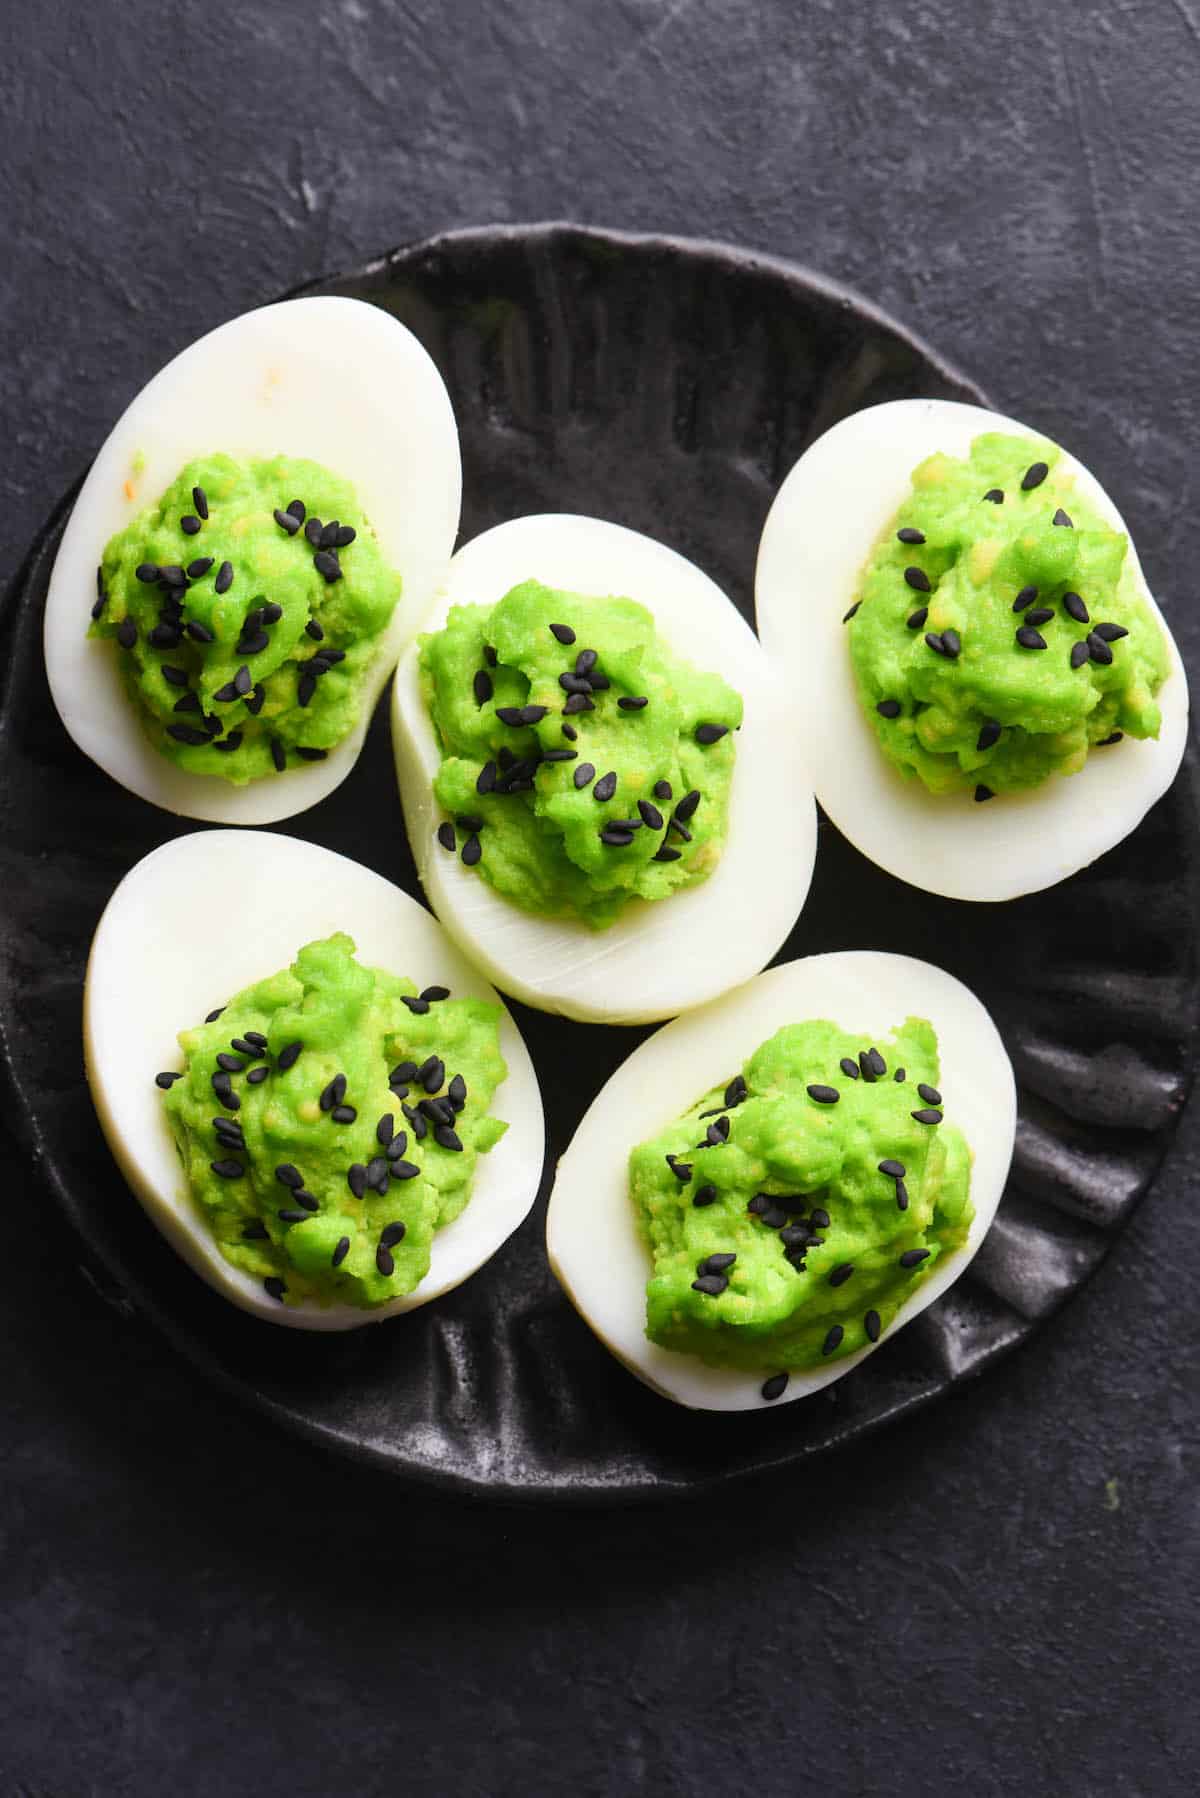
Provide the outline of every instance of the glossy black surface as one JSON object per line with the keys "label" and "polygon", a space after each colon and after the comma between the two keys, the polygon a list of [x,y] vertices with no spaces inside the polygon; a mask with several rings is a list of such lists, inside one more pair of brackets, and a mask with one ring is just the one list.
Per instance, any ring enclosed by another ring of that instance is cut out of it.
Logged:
{"label": "glossy black surface", "polygon": [[[40,609],[61,517],[51,527],[6,602],[0,788],[7,842],[0,1017],[17,1129],[119,1305],[144,1313],[199,1368],[270,1415],[334,1448],[411,1476],[496,1496],[572,1500],[685,1493],[808,1458],[933,1399],[1019,1343],[1090,1274],[1154,1176],[1190,1084],[1195,982],[1195,857],[1190,794],[1180,783],[1127,843],[1064,886],[1002,908],[959,906],[903,887],[865,861],[823,822],[813,894],[782,957],[867,944],[939,961],[978,990],[999,1020],[1022,1086],[1014,1175],[991,1234],[965,1278],[853,1376],[800,1405],[714,1421],[669,1405],[635,1383],[595,1342],[548,1275],[541,1243],[542,1206],[485,1270],[453,1296],[381,1328],[329,1339],[275,1329],[238,1314],[179,1264],[127,1194],[94,1128],[77,1058],[80,984],[91,928],[120,874],[157,843],[190,827],[131,798],[77,753],[52,714],[40,664]],[[537,510],[591,511],[665,539],[713,575],[748,616],[757,535],[777,484],[806,444],[850,410],[909,393],[976,398],[975,390],[874,311],[792,268],[720,247],[551,226],[466,232],[416,246],[318,287],[383,304],[424,339],[449,384],[464,447],[464,537],[512,515]],[[391,842],[368,824],[392,778],[383,707],[356,771],[334,797],[281,827],[364,859],[411,891],[418,891],[398,812]],[[568,1024],[517,1008],[543,1083],[554,1151],[561,1151],[595,1090],[644,1033]]]}

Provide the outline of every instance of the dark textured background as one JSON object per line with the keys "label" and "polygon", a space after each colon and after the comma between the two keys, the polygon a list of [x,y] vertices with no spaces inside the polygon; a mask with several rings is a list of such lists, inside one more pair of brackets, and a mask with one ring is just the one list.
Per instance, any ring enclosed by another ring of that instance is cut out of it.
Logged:
{"label": "dark textured background", "polygon": [[[0,1798],[242,1794],[763,1793],[1190,1794],[1200,1777],[1195,1697],[1196,1432],[1200,1107],[1194,1101],[1162,1178],[1094,1282],[1030,1348],[938,1408],[797,1478],[684,1509],[556,1515],[493,1511],[421,1495],[319,1458],[214,1397],[80,1279],[72,1242],[6,1159],[0,1706]],[[1190,549],[1200,485],[1195,448],[1199,10],[1192,0],[894,4],[736,0],[463,1],[53,4],[6,0],[0,99],[6,222],[0,350],[4,424],[0,550],[6,572],[133,390],[176,348],[226,316],[322,271],[450,225],[551,216],[718,236],[800,259],[876,298],[974,375],[1003,407],[1070,442],[1117,494],[1195,674],[1200,662]]]}

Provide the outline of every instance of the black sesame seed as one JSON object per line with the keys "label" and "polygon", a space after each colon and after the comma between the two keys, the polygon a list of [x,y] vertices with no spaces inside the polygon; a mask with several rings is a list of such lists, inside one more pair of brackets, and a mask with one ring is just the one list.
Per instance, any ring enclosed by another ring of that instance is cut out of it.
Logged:
{"label": "black sesame seed", "polygon": [[[420,1168],[412,1162],[402,1159],[397,1159],[389,1162],[389,1166],[391,1178],[398,1180],[407,1180],[417,1177],[420,1172]],[[420,1131],[413,1130],[420,1141],[424,1137],[426,1127],[422,1119]]]}
{"label": "black sesame seed", "polygon": [[619,708],[630,711],[640,710],[646,707],[648,700],[647,696],[620,696],[617,703]]}
{"label": "black sesame seed", "polygon": [[718,1252],[709,1255],[697,1265],[696,1273],[701,1274],[710,1272],[717,1273],[724,1273],[737,1262],[737,1256],[736,1252]]}
{"label": "black sesame seed", "polygon": [[1111,664],[1113,660],[1113,653],[1108,643],[1098,635],[1096,631],[1091,631],[1086,638],[1086,644],[1091,660],[1095,663],[1106,666]]}
{"label": "black sesame seed", "polygon": [[299,530],[301,521],[293,513],[278,508],[273,511],[274,521],[291,536]]}
{"label": "black sesame seed", "polygon": [[631,846],[633,839],[633,833],[627,829],[620,828],[615,825],[608,825],[598,833],[600,842],[606,846],[618,848],[625,848]]}
{"label": "black sesame seed", "polygon": [[768,1401],[777,1400],[784,1392],[789,1382],[789,1376],[787,1372],[780,1372],[769,1377],[763,1384],[761,1388],[761,1396]]}
{"label": "black sesame seed", "polygon": [[224,594],[232,584],[234,572],[231,561],[226,560],[222,562],[215,578],[214,587],[217,594]]}
{"label": "black sesame seed", "polygon": [[666,863],[681,859],[681,851],[663,844],[655,853],[651,859],[657,862]]}
{"label": "black sesame seed", "polygon": [[809,1234],[808,1226],[802,1222],[783,1227],[780,1232],[780,1240],[786,1247],[791,1248],[808,1246]]}
{"label": "black sesame seed", "polygon": [[1047,642],[1037,629],[1026,626],[1017,629],[1015,636],[1017,644],[1024,648],[1035,651],[1047,649]]}
{"label": "black sesame seed", "polygon": [[675,820],[683,822],[691,818],[700,803],[701,795],[699,790],[693,788],[682,798],[676,806],[673,815]]}
{"label": "black sesame seed", "polygon": [[1104,738],[1098,741],[1095,747],[1104,747],[1113,745],[1123,740],[1124,733],[1118,730],[1113,732]]}
{"label": "black sesame seed", "polygon": [[1004,495],[1003,490],[996,488],[992,488],[986,492],[983,496],[984,501],[1000,504],[1004,502]]}
{"label": "black sesame seed", "polygon": [[448,822],[444,822],[439,825],[435,834],[438,842],[446,851],[453,852],[456,846],[456,840],[454,826]]}
{"label": "black sesame seed", "polygon": [[389,1277],[394,1274],[395,1268],[394,1258],[389,1250],[381,1244],[377,1247],[375,1258],[377,1270],[383,1277]]}
{"label": "black sesame seed", "polygon": [[119,624],[116,631],[116,640],[121,647],[130,651],[136,645],[138,634],[136,625],[131,618],[125,618]]}
{"label": "black sesame seed", "polygon": [[203,488],[197,485],[192,487],[193,506],[200,519],[207,520],[209,515],[207,496]]}
{"label": "black sesame seed", "polygon": [[770,1209],[774,1202],[771,1196],[761,1192],[754,1195],[747,1205],[747,1210],[750,1214],[760,1216]]}
{"label": "black sesame seed", "polygon": [[906,1174],[906,1168],[901,1162],[893,1158],[888,1158],[878,1163],[878,1171],[891,1179],[903,1179]]}
{"label": "black sesame seed", "polygon": [[319,1096],[319,1107],[324,1112],[329,1112],[336,1106],[341,1104],[345,1096],[347,1081],[345,1073],[338,1073],[328,1083]]}
{"label": "black sesame seed", "polygon": [[417,1078],[427,1094],[437,1093],[443,1084],[445,1076],[445,1064],[439,1057],[430,1055],[417,1071]]}
{"label": "black sesame seed", "polygon": [[998,721],[989,719],[984,721],[978,734],[976,747],[978,751],[983,751],[992,747],[1000,739],[1002,728]]}
{"label": "black sesame seed", "polygon": [[271,737],[269,744],[273,764],[277,772],[282,773],[286,767],[286,753],[282,743],[277,737]]}
{"label": "black sesame seed", "polygon": [[483,647],[484,661],[488,667],[494,668],[497,664],[498,659],[496,650],[492,645],[486,644]]}
{"label": "black sesame seed", "polygon": [[927,620],[928,612],[928,607],[921,607],[910,614],[906,621],[907,628],[914,631],[922,628]]}
{"label": "black sesame seed", "polygon": [[807,1093],[815,1102],[831,1105],[838,1102],[840,1095],[837,1089],[830,1086],[818,1084],[809,1084],[806,1088]]}
{"label": "black sesame seed", "polygon": [[1012,604],[1012,610],[1019,613],[1023,611],[1037,599],[1039,591],[1037,585],[1027,585],[1018,592]]}
{"label": "black sesame seed", "polygon": [[1048,465],[1043,461],[1036,461],[1030,465],[1023,476],[1020,484],[1023,491],[1029,491],[1034,489],[1042,483],[1048,474]]}
{"label": "black sesame seed", "polygon": [[917,1090],[920,1096],[928,1105],[939,1107],[942,1103],[942,1096],[936,1088],[926,1083],[918,1083]]}
{"label": "black sesame seed", "polygon": [[307,707],[316,691],[317,681],[316,675],[306,670],[300,677],[297,684],[297,701],[300,707]]}
{"label": "black sesame seed", "polygon": [[313,1194],[301,1188],[294,1193],[294,1201],[310,1214],[317,1212],[320,1208],[319,1202]]}
{"label": "black sesame seed", "polygon": [[465,1103],[467,1095],[466,1083],[461,1074],[456,1074],[451,1080],[447,1089],[449,1098],[456,1109],[461,1110]]}
{"label": "black sesame seed", "polygon": [[331,1121],[341,1125],[353,1124],[357,1117],[357,1110],[351,1105],[338,1105],[330,1113]]}
{"label": "black sesame seed", "polygon": [[242,1231],[242,1241],[250,1241],[269,1240],[269,1234],[264,1224],[259,1219],[254,1219],[245,1225]]}
{"label": "black sesame seed", "polygon": [[223,740],[213,743],[213,747],[220,752],[235,752],[240,746],[244,737],[240,730],[234,730],[227,734]]}
{"label": "black sesame seed", "polygon": [[549,708],[543,705],[528,704],[521,709],[522,715],[521,720],[524,725],[531,726],[541,722],[547,715]]}
{"label": "black sesame seed", "polygon": [[906,1080],[906,1071],[902,1066],[896,1069],[893,1077],[895,1082],[902,1083]]}
{"label": "black sesame seed", "polygon": [[189,621],[184,628],[187,634],[193,641],[203,644],[214,642],[214,633],[206,626],[196,621]]}
{"label": "black sesame seed", "polygon": [[187,564],[186,573],[190,580],[197,580],[203,577],[213,567],[214,557],[199,557]]}
{"label": "black sesame seed", "polygon": [[1063,595],[1062,601],[1064,609],[1072,619],[1081,624],[1086,624],[1090,622],[1090,615],[1087,607],[1081,596],[1074,592],[1068,592]]}
{"label": "black sesame seed", "polygon": [[565,723],[561,726],[562,734],[569,741],[574,742],[578,740],[578,733],[575,727]]}
{"label": "black sesame seed", "polygon": [[1055,512],[1052,521],[1052,525],[1068,528],[1073,528],[1073,522],[1069,515],[1060,507]]}
{"label": "black sesame seed", "polygon": [[855,601],[843,616],[842,622],[847,623],[854,617],[860,608],[862,601]]}
{"label": "black sesame seed", "polygon": [[942,1113],[934,1108],[924,1108],[912,1111],[911,1115],[917,1122],[927,1125],[936,1125],[942,1122]]}
{"label": "black sesame seed", "polygon": [[1115,622],[1103,622],[1095,625],[1093,634],[1104,641],[1110,643],[1121,640],[1129,634],[1127,628]]}
{"label": "black sesame seed", "polygon": [[951,659],[957,659],[961,652],[961,640],[956,630],[948,628],[941,633],[942,641],[942,654]]}
{"label": "black sesame seed", "polygon": [[914,527],[902,527],[896,533],[897,539],[900,543],[917,545],[925,543],[926,539],[924,534],[918,529]]}
{"label": "black sesame seed", "polygon": [[580,693],[571,693],[563,707],[563,716],[575,715],[585,711],[591,711],[595,710],[593,702],[587,695]]}
{"label": "black sesame seed", "polygon": [[242,665],[237,671],[232,684],[238,697],[244,697],[250,692],[253,682],[248,666]]}
{"label": "black sesame seed", "polygon": [[510,726],[519,727],[524,723],[523,708],[514,706],[502,706],[496,708],[496,716],[502,722]]}
{"label": "black sesame seed", "polygon": [[291,1068],[297,1060],[303,1048],[303,1042],[298,1040],[285,1046],[279,1053],[277,1057],[277,1066],[279,1070],[285,1071]]}
{"label": "black sesame seed", "polygon": [[207,745],[209,738],[205,731],[186,725],[173,724],[166,726],[166,734],[184,745],[197,747]]}
{"label": "black sesame seed", "polygon": [[143,584],[155,584],[160,578],[160,570],[158,565],[151,563],[142,563],[137,566],[135,570],[136,579]]}
{"label": "black sesame seed", "polygon": [[367,1170],[365,1165],[356,1163],[349,1168],[347,1174],[347,1182],[354,1196],[361,1199],[365,1193],[367,1181]]}
{"label": "black sesame seed", "polygon": [[598,779],[593,788],[593,796],[597,801],[606,802],[614,797],[617,785],[617,774],[613,771],[609,771]]}
{"label": "black sesame seed", "polygon": [[665,1158],[673,1174],[680,1182],[685,1184],[692,1178],[693,1168],[691,1164],[680,1161],[673,1155],[667,1154]]}
{"label": "black sesame seed", "polygon": [[234,703],[239,696],[232,681],[225,684],[213,694],[214,702],[223,704]]}
{"label": "black sesame seed", "polygon": [[865,1313],[863,1323],[865,1333],[869,1341],[873,1343],[878,1341],[880,1333],[881,1322],[879,1314],[876,1310],[872,1309]]}
{"label": "black sesame seed", "polygon": [[828,1284],[832,1287],[838,1287],[843,1284],[854,1274],[854,1263],[842,1263],[835,1267],[828,1276]]}
{"label": "black sesame seed", "polygon": [[810,1216],[813,1226],[820,1229],[828,1229],[830,1224],[829,1214],[822,1208],[817,1207],[812,1210]]}
{"label": "black sesame seed", "polygon": [[323,523],[321,519],[313,515],[306,520],[304,526],[304,534],[306,539],[314,549],[319,548]]}
{"label": "black sesame seed", "polygon": [[350,1248],[350,1237],[342,1236],[338,1241],[331,1255],[331,1266],[337,1268],[345,1258]]}
{"label": "black sesame seed", "polygon": [[191,514],[182,516],[180,522],[182,531],[188,535],[195,535],[201,530],[201,519]]}
{"label": "black sesame seed", "polygon": [[441,1124],[435,1127],[434,1136],[438,1144],[448,1151],[461,1152],[463,1148],[462,1142],[453,1127],[447,1124]]}
{"label": "black sesame seed", "polygon": [[704,1274],[692,1282],[692,1289],[697,1291],[707,1296],[720,1296],[727,1288],[729,1283],[727,1277],[717,1274]]}
{"label": "black sesame seed", "polygon": [[899,1257],[899,1265],[904,1268],[910,1268],[918,1265],[929,1256],[930,1250],[926,1248],[919,1248],[906,1251]]}
{"label": "black sesame seed", "polygon": [[907,1210],[909,1202],[908,1190],[903,1180],[898,1180],[895,1184],[895,1195],[898,1208],[902,1211]]}
{"label": "black sesame seed", "polygon": [[389,1175],[388,1163],[386,1157],[378,1156],[371,1159],[367,1165],[367,1186],[380,1187],[386,1191],[386,1185]]}
{"label": "black sesame seed", "polygon": [[1032,608],[1026,615],[1025,623],[1030,626],[1039,626],[1051,621],[1054,616],[1053,609],[1045,607]]}
{"label": "black sesame seed", "polygon": [[420,994],[421,998],[428,1001],[437,1002],[447,999],[450,995],[450,991],[447,987],[440,985],[431,985],[422,990]]}
{"label": "black sesame seed", "polygon": [[697,726],[694,734],[696,742],[704,746],[712,745],[728,734],[728,726],[711,723],[703,723]]}
{"label": "black sesame seed", "polygon": [[471,833],[467,838],[463,846],[461,858],[464,865],[470,867],[476,865],[480,861],[482,852],[480,840],[477,834]]}
{"label": "black sesame seed", "polygon": [[411,1012],[416,1015],[426,1015],[430,1009],[429,1003],[421,998],[409,995],[401,995],[402,1001]]}
{"label": "black sesame seed", "polygon": [[402,1241],[406,1233],[406,1226],[403,1221],[397,1220],[385,1225],[380,1236],[380,1242],[383,1247],[390,1248]]}
{"label": "black sesame seed", "polygon": [[260,654],[270,646],[270,636],[265,630],[259,629],[252,635],[243,635],[236,646],[237,653],[250,656]]}
{"label": "black sesame seed", "polygon": [[403,1158],[407,1152],[408,1140],[407,1131],[398,1131],[392,1138],[386,1149],[386,1156],[390,1163]]}
{"label": "black sesame seed", "polygon": [[246,696],[246,706],[248,711],[252,716],[256,716],[260,713],[265,702],[265,690],[261,685],[253,689],[250,694]]}
{"label": "black sesame seed", "polygon": [[155,1075],[155,1083],[160,1089],[167,1090],[179,1079],[183,1077],[182,1072],[172,1071],[164,1071]]}
{"label": "black sesame seed", "polygon": [[181,639],[182,631],[177,627],[160,623],[153,628],[149,634],[148,641],[153,647],[163,649],[171,649],[177,647]]}
{"label": "black sesame seed", "polygon": [[841,1071],[849,1078],[858,1080],[860,1072],[857,1062],[848,1057],[842,1057],[839,1063]]}
{"label": "black sesame seed", "polygon": [[492,679],[486,669],[478,669],[473,678],[473,693],[477,704],[481,707],[492,699],[494,688]]}
{"label": "black sesame seed", "polygon": [[226,1008],[223,1006],[215,1009],[205,1016],[204,1023],[210,1023],[217,1021],[223,1014]]}
{"label": "black sesame seed", "polygon": [[1073,644],[1070,653],[1069,661],[1072,669],[1077,669],[1085,664],[1089,659],[1090,652],[1088,642],[1084,639]]}
{"label": "black sesame seed", "polygon": [[277,1276],[268,1276],[263,1281],[264,1289],[268,1295],[282,1303],[286,1288],[284,1281]]}
{"label": "black sesame seed", "polygon": [[920,592],[927,593],[931,591],[931,583],[926,573],[917,566],[907,566],[904,571],[904,578],[907,584],[913,589]]}
{"label": "black sesame seed", "polygon": [[833,1353],[840,1345],[844,1337],[844,1327],[839,1324],[834,1324],[827,1333],[822,1346],[822,1354],[827,1356]]}
{"label": "black sesame seed", "polygon": [[975,786],[973,797],[976,803],[982,803],[987,801],[995,796],[994,790],[983,783],[980,783]]}
{"label": "black sesame seed", "polygon": [[876,708],[877,713],[886,719],[893,719],[899,716],[902,710],[901,703],[894,699],[884,699],[877,703]]}
{"label": "black sesame seed", "polygon": [[869,1069],[870,1074],[877,1078],[882,1078],[887,1072],[886,1062],[876,1047],[870,1047],[860,1058],[860,1064],[866,1073]]}
{"label": "black sesame seed", "polygon": [[574,644],[576,640],[576,633],[569,625],[552,623],[549,626],[550,631],[559,643],[568,646]]}
{"label": "black sesame seed", "polygon": [[696,1190],[692,1200],[694,1207],[703,1208],[713,1203],[718,1196],[716,1185],[706,1184]]}
{"label": "black sesame seed", "polygon": [[941,634],[926,631],[924,639],[928,647],[939,655],[946,655],[945,646]]}
{"label": "black sesame seed", "polygon": [[159,579],[168,586],[180,587],[186,585],[186,576],[183,567],[176,564],[162,565],[159,571]]}
{"label": "black sesame seed", "polygon": [[230,1074],[244,1071],[245,1063],[241,1058],[228,1052],[219,1052],[216,1057],[217,1064],[220,1069]]}
{"label": "black sesame seed", "polygon": [[286,1163],[277,1165],[274,1172],[277,1181],[287,1187],[294,1190],[301,1188],[304,1184],[303,1179],[299,1171],[293,1164]]}
{"label": "black sesame seed", "polygon": [[[664,802],[668,802],[672,799],[673,793],[670,782],[664,779],[656,782],[653,791],[655,798]],[[699,796],[697,793],[697,801]]]}
{"label": "black sesame seed", "polygon": [[593,649],[585,648],[578,653],[575,662],[575,674],[583,676],[588,675],[595,667],[598,660],[598,653]]}

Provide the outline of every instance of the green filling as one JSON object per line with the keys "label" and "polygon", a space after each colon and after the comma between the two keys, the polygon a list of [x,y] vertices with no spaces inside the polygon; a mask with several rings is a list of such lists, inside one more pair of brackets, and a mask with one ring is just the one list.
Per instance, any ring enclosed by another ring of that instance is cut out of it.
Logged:
{"label": "green filling", "polygon": [[[184,1073],[164,1094],[164,1104],[193,1197],[226,1260],[290,1302],[335,1302],[368,1309],[412,1291],[428,1272],[434,1233],[462,1212],[470,1196],[478,1154],[489,1152],[507,1128],[488,1108],[507,1071],[499,1047],[500,1006],[475,999],[418,1000],[416,1012],[403,1002],[417,992],[410,981],[356,963],[352,939],[340,933],[301,949],[292,966],[238,993],[214,1021],[180,1033]],[[435,1141],[435,1125],[416,1110],[431,1091],[445,1100],[462,1096],[456,1078],[466,1087],[451,1128],[460,1148]],[[213,1083],[220,1053],[245,1063],[228,1077],[236,1108],[223,1104]],[[388,1118],[402,1143],[392,1176],[380,1176]],[[344,1076],[344,1104],[355,1114],[349,1121],[321,1097],[338,1076]],[[232,1047],[248,1035],[265,1038],[269,1048],[250,1057]],[[297,1170],[307,1202],[275,1173],[280,1166]],[[222,1140],[215,1126],[218,1119],[242,1134],[244,1149]],[[443,1065],[424,1084],[411,1066],[424,1067],[432,1056]],[[375,1184],[362,1188],[361,1173],[369,1172]],[[302,1212],[299,1219],[281,1219],[280,1211]],[[404,1116],[405,1104],[422,1122]]]}
{"label": "green filling", "polygon": [[[492,606],[454,607],[443,629],[421,640],[421,685],[443,758],[433,786],[438,802],[456,823],[468,861],[479,846],[478,874],[507,901],[544,916],[576,916],[598,930],[611,925],[631,899],[658,900],[706,878],[718,863],[724,842],[741,698],[719,675],[697,671],[670,650],[646,609],[625,597],[595,598],[554,590],[529,579]],[[544,707],[544,715],[526,725],[504,721],[501,709]],[[572,698],[559,677],[592,683]],[[616,776],[612,796],[595,790],[608,774]],[[565,645],[550,626],[572,635]],[[595,771],[577,786],[586,763]],[[588,650],[598,658],[588,673]]]}
{"label": "green filling", "polygon": [[[881,538],[861,577],[858,607],[847,628],[858,697],[886,757],[937,794],[983,785],[992,793],[1019,791],[1082,768],[1091,748],[1120,734],[1155,738],[1161,722],[1156,696],[1169,670],[1164,635],[1136,584],[1127,537],[1113,530],[1075,489],[1054,444],[989,433],[976,438],[966,461],[936,453],[914,470],[911,493]],[[950,629],[962,644],[957,659],[940,654],[925,641]],[[1076,654],[1097,626],[1119,626],[1120,637]],[[1022,646],[1015,635],[1019,628],[1037,630],[1046,648]],[[1026,471],[1039,461],[1049,468],[1040,484],[1022,487]],[[910,567],[928,577],[928,594],[905,581]],[[898,542],[900,528],[921,532],[921,544]],[[929,616],[911,629],[907,621],[924,606]],[[1070,615],[1081,601],[1088,621]],[[1018,594],[1029,602],[1015,612]],[[999,490],[1003,502],[984,498]]]}
{"label": "green filling", "polygon": [[[654,1261],[647,1292],[647,1337],[664,1348],[697,1356],[711,1365],[758,1371],[809,1368],[855,1351],[883,1331],[943,1257],[964,1244],[974,1211],[969,1197],[972,1151],[951,1122],[921,1123],[911,1114],[928,1106],[917,1085],[926,1083],[940,1099],[937,1039],[930,1023],[910,1017],[884,1045],[882,1074],[849,1077],[839,1064],[871,1054],[871,1046],[822,1020],[783,1027],[754,1053],[739,1078],[705,1093],[683,1117],[630,1154],[630,1189],[641,1233]],[[697,1291],[694,1282],[712,1277],[707,1258],[731,1255],[737,1260],[716,1274],[717,1292]],[[809,1096],[809,1085],[834,1089],[840,1096],[831,1104]],[[902,1183],[879,1170],[890,1159],[904,1168]],[[707,1143],[707,1132],[723,1130],[728,1119],[728,1141]],[[901,1255],[928,1252],[912,1267],[901,1267]]]}
{"label": "green filling", "polygon": [[[282,457],[242,462],[220,453],[189,462],[162,497],[107,542],[99,572],[101,602],[89,634],[112,640],[125,687],[151,744],[189,773],[216,775],[238,786],[326,754],[360,722],[366,680],[400,595],[400,576],[390,569],[350,484],[313,462]],[[274,518],[297,500],[304,502],[305,523],[291,535]],[[324,549],[309,539],[316,520],[352,540]],[[198,487],[209,514],[203,519],[192,495]],[[183,580],[154,579],[162,570],[183,572]]]}

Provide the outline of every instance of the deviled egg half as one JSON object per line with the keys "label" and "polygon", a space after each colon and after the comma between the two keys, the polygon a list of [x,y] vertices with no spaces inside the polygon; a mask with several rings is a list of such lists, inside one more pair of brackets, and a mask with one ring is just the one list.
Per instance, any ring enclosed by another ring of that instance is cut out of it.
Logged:
{"label": "deviled egg half", "polygon": [[520,1034],[501,1002],[422,907],[381,877],[335,853],[279,834],[218,831],[183,836],[150,853],[117,887],[95,932],[84,991],[86,1073],[112,1154],[148,1215],[194,1271],[238,1307],[278,1324],[322,1332],[369,1324],[433,1300],[475,1272],[521,1223],[537,1194],[545,1159],[545,1128],[537,1078]]}
{"label": "deviled egg half", "polygon": [[230,320],[178,354],[131,402],[96,457],[68,521],[50,580],[43,636],[53,702],[76,744],[122,786],[175,814],[233,824],[263,824],[301,812],[336,788],[356,762],[375,703],[403,646],[420,625],[451,556],[461,508],[461,462],[453,411],[437,369],[415,337],[384,310],[350,299],[325,295],[271,305]]}
{"label": "deviled egg half", "polygon": [[660,1019],[704,1002],[760,970],[787,937],[808,893],[815,850],[815,809],[799,739],[788,727],[788,703],[754,634],[719,587],[693,564],[658,542],[607,521],[572,515],[535,515],[513,520],[481,534],[457,553],[422,637],[400,662],[392,700],[396,766],[407,827],[425,890],[445,929],[501,989],[536,1007],[583,1020],[623,1023]]}
{"label": "deviled egg half", "polygon": [[662,1395],[688,1407],[723,1411],[752,1409],[805,1396],[847,1374],[961,1276],[983,1240],[1004,1189],[1015,1139],[1015,1084],[1008,1057],[987,1011],[967,988],[936,966],[871,950],[818,955],[770,969],[723,998],[665,1026],[633,1052],[595,1098],[560,1163],[548,1211],[547,1246],[552,1268],[584,1320],[631,1372]]}
{"label": "deviled egg half", "polygon": [[854,414],[830,429],[805,452],[780,488],[762,533],[756,576],[757,624],[768,653],[786,670],[794,703],[789,727],[804,748],[818,801],[860,852],[912,885],[960,900],[1003,900],[1050,886],[1088,864],[1128,835],[1175,778],[1187,739],[1188,694],[1183,665],[1114,502],[1078,459],[1013,419],[958,402],[901,399]]}

